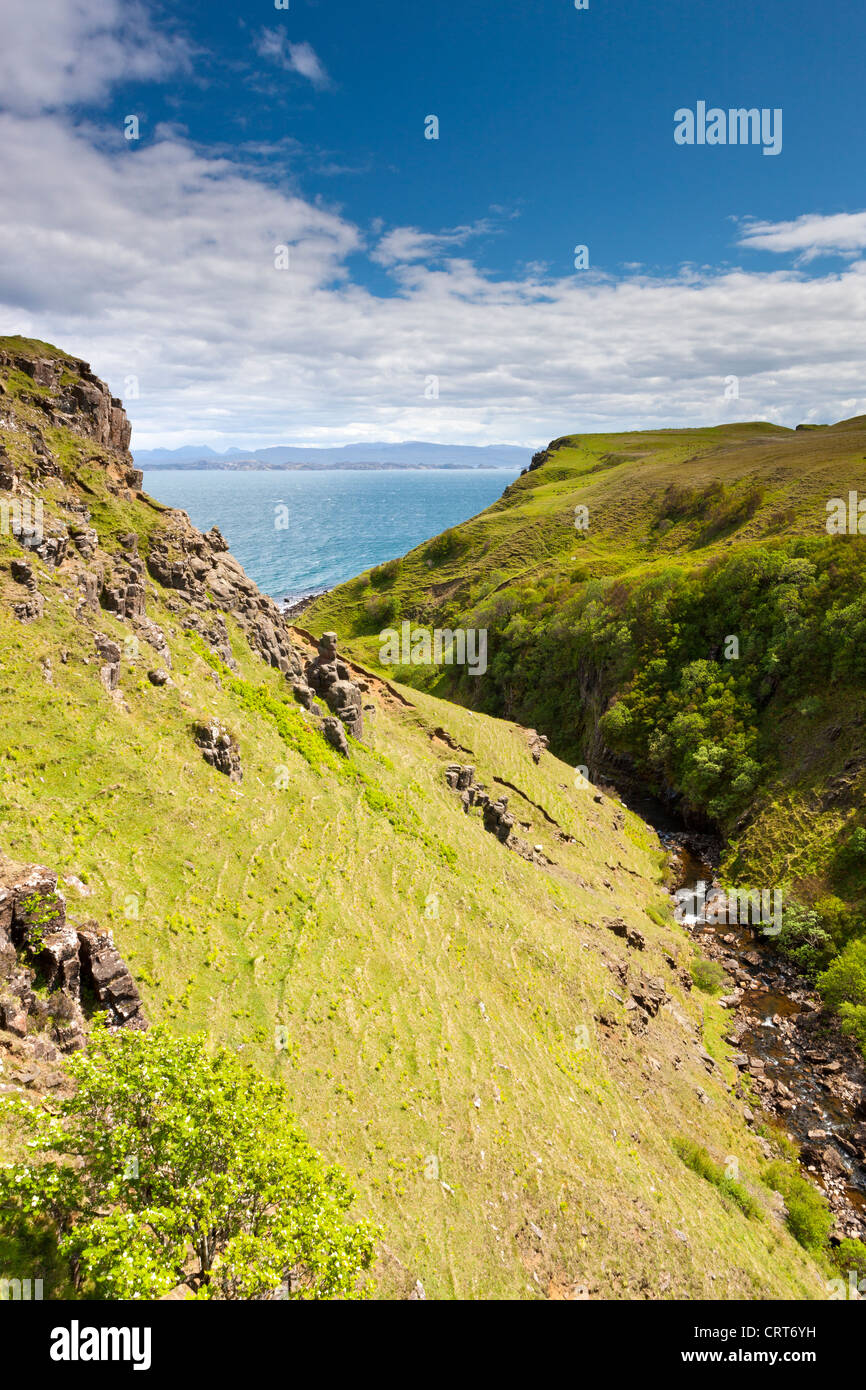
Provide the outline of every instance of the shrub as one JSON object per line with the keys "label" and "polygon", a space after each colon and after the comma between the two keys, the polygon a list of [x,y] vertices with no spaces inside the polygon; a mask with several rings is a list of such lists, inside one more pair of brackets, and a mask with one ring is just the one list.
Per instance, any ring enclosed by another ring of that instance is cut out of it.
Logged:
{"label": "shrub", "polygon": [[832,1008],[839,1010],[843,1004],[866,1006],[866,938],[850,941],[843,951],[818,978],[818,989],[826,1003]]}
{"label": "shrub", "polygon": [[823,1196],[814,1186],[801,1176],[794,1165],[778,1159],[764,1171],[762,1178],[765,1184],[782,1195],[786,1205],[786,1223],[792,1235],[806,1249],[815,1252],[821,1250],[826,1243],[834,1218]]}
{"label": "shrub", "polygon": [[714,1186],[737,1205],[744,1214],[751,1219],[763,1219],[763,1212],[761,1206],[742,1184],[727,1174],[726,1170],[712,1159],[706,1149],[690,1140],[677,1136],[673,1141],[674,1150],[689,1168]]}
{"label": "shrub", "polygon": [[441,562],[456,555],[462,547],[459,535],[455,529],[451,528],[434,537],[425,548],[424,557],[436,563]]}
{"label": "shrub", "polygon": [[866,1245],[858,1239],[844,1238],[831,1253],[832,1262],[839,1271],[845,1274],[853,1270],[858,1280],[866,1279]]}
{"label": "shrub", "polygon": [[365,600],[364,607],[368,620],[370,630],[375,631],[392,623],[397,616],[398,608],[396,598],[392,595],[375,595],[369,597]]}
{"label": "shrub", "polygon": [[73,1094],[40,1111],[21,1103],[18,1113],[35,1135],[32,1147],[43,1155],[43,1162],[0,1169],[0,1218],[45,1215],[61,1229],[60,1251],[72,1264],[80,1291],[111,1299],[156,1299],[184,1280],[200,1297],[254,1298],[274,1290],[291,1274],[290,1298],[355,1298],[359,1274],[371,1265],[376,1232],[368,1223],[347,1218],[354,1195],[338,1169],[324,1165],[293,1122],[281,1083],[268,1082],[224,1047],[211,1054],[202,1039],[175,1039],[164,1029],[110,1034],[104,1026],[94,1027],[87,1053],[73,1055],[68,1066],[78,1086]]}
{"label": "shrub", "polygon": [[797,966],[803,974],[812,980],[828,965],[834,954],[834,942],[822,925],[816,908],[808,908],[795,902],[789,902],[784,906],[782,925],[777,944],[780,951]]}
{"label": "shrub", "polygon": [[838,897],[828,894],[815,902],[814,906],[822,927],[830,936],[837,950],[841,950],[851,938],[864,933],[864,923],[861,915]]}
{"label": "shrub", "polygon": [[720,993],[727,987],[728,978],[722,966],[717,962],[697,956],[691,963],[691,976],[696,987],[706,993],[713,995]]}
{"label": "shrub", "polygon": [[859,887],[866,869],[866,829],[859,825],[851,833],[847,840],[838,850],[834,862],[835,876],[845,881],[853,879]]}
{"label": "shrub", "polygon": [[866,1058],[866,1006],[843,1002],[839,1009],[839,1014],[843,1033],[854,1038]]}
{"label": "shrub", "polygon": [[403,563],[401,558],[395,558],[374,568],[370,574],[370,583],[375,587],[383,587],[393,584],[401,572]]}
{"label": "shrub", "polygon": [[738,495],[730,496],[723,488],[723,496],[708,510],[706,526],[701,538],[707,540],[727,530],[740,525],[754,516],[762,504],[765,495],[762,487],[755,485]]}
{"label": "shrub", "polygon": [[677,519],[690,518],[703,514],[711,503],[719,501],[724,496],[724,487],[720,482],[715,481],[699,489],[693,486],[674,483],[669,485],[660,504],[660,512],[663,517]]}

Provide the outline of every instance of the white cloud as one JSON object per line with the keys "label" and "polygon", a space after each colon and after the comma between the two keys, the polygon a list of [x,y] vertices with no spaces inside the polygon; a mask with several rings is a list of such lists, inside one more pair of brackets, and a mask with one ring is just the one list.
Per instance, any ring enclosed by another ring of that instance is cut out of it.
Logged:
{"label": "white cloud", "polygon": [[489,234],[497,229],[491,221],[484,219],[470,226],[463,226],[437,233],[426,233],[414,227],[399,227],[393,229],[382,237],[372,254],[372,259],[379,264],[389,267],[421,260],[440,259],[449,249],[465,244],[471,237]]}
{"label": "white cloud", "polygon": [[[44,338],[86,358],[128,404],[138,447],[206,441],[216,447],[284,442],[426,438],[440,441],[541,443],[563,432],[766,418],[789,424],[865,412],[866,259],[852,259],[841,272],[811,278],[796,269],[756,272],[688,266],[676,277],[637,273],[620,280],[585,271],[554,279],[530,260],[508,278],[490,279],[467,254],[472,237],[498,230],[502,218],[436,232],[373,223],[371,260],[392,278],[394,294],[379,297],[351,276],[349,259],[365,251],[365,234],[344,216],[251,172],[258,147],[200,151],[168,124],[133,151],[118,131],[99,130],[51,113],[63,102],[96,101],[120,75],[159,78],[189,58],[185,48],[152,32],[142,11],[108,0],[43,0],[9,21],[10,0],[0,0],[7,42],[0,59],[5,107],[0,126],[0,330]],[[862,214],[745,225],[742,244],[806,256],[831,246],[854,254],[864,247]],[[273,58],[316,82],[323,70],[311,49],[282,40]],[[291,247],[291,269],[275,269],[275,247]],[[739,400],[724,400],[725,377],[739,377]],[[426,399],[425,386],[432,375],[439,377],[439,398]]]}
{"label": "white cloud", "polygon": [[324,67],[312,46],[308,42],[290,43],[284,29],[266,29],[261,32],[255,42],[256,51],[262,57],[311,81],[315,86],[323,88],[330,85],[330,80]]}
{"label": "white cloud", "polygon": [[866,211],[831,215],[807,214],[794,220],[776,223],[755,221],[748,221],[743,225],[738,241],[742,246],[779,253],[796,253],[801,262],[806,263],[821,255],[839,254],[852,256],[866,249]]}
{"label": "white cloud", "polygon": [[100,101],[117,81],[162,80],[190,65],[190,49],[181,37],[154,30],[142,5],[134,0],[41,0],[30,4],[17,0],[0,0],[0,107],[23,114]]}
{"label": "white cloud", "polygon": [[[687,269],[681,276],[589,280],[578,272],[555,280],[533,272],[493,281],[464,255],[448,259],[437,235],[435,265],[416,257],[428,243],[416,228],[386,234],[396,294],[380,298],[350,278],[346,259],[364,250],[362,232],[344,217],[262,181],[229,159],[209,157],[174,135],[130,153],[118,135],[112,149],[52,116],[28,119],[0,116],[0,184],[16,192],[0,206],[0,322],[4,330],[46,338],[91,361],[127,401],[137,446],[207,441],[218,447],[276,442],[426,438],[444,441],[537,443],[570,431],[769,418],[787,424],[866,411],[863,322],[866,317],[866,260],[819,279],[788,270],[760,273]],[[274,269],[274,247],[291,246],[291,270]],[[724,401],[724,377],[740,377],[740,400]],[[424,398],[429,375],[441,379],[438,400]],[[139,398],[129,397],[129,377],[138,379]]]}

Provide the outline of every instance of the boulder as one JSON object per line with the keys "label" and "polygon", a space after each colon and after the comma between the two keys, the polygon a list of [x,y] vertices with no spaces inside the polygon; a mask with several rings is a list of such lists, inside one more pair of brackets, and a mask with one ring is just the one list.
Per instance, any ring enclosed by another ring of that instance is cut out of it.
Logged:
{"label": "boulder", "polygon": [[[66,900],[57,889],[57,874],[39,865],[16,865],[0,859],[0,1013],[0,1025],[23,1038],[28,1034],[28,1022],[42,1029],[51,1019],[53,1041],[65,1052],[84,1046],[86,1034],[83,1001],[89,993],[108,1014],[110,1026],[145,1026],[138,990],[109,933],[100,930],[94,922],[79,930],[66,920]],[[55,1056],[49,1045],[36,1044],[42,1049],[37,1055]],[[37,978],[47,991],[47,998],[33,988]]]}
{"label": "boulder", "polygon": [[100,669],[100,679],[107,692],[112,693],[116,691],[119,681],[121,650],[118,644],[103,634],[95,633],[94,638],[97,654],[103,663]]}
{"label": "boulder", "polygon": [[324,634],[318,644],[318,655],[306,664],[306,683],[310,690],[324,699],[330,711],[341,721],[352,736],[359,739],[363,738],[363,704],[361,690],[350,678],[349,668],[337,658],[337,637],[335,633],[329,632]]}
{"label": "boulder", "polygon": [[533,729],[528,729],[526,734],[530,752],[535,763],[538,764],[543,754],[549,746],[549,739],[546,735],[542,735]]}
{"label": "boulder", "polygon": [[663,1005],[668,1001],[669,997],[661,980],[641,972],[639,979],[629,985],[631,995],[637,1004],[651,1017],[655,1017]]}
{"label": "boulder", "polygon": [[340,753],[346,757],[349,753],[349,747],[345,727],[339,718],[332,716],[328,716],[323,720],[322,731],[326,741]]}
{"label": "boulder", "polygon": [[26,561],[18,559],[13,559],[10,566],[12,578],[19,583],[35,588],[36,584],[32,565]]}
{"label": "boulder", "polygon": [[14,618],[23,623],[29,623],[42,618],[44,613],[44,596],[40,593],[32,593],[28,598],[13,605]]}
{"label": "boulder", "polygon": [[240,752],[237,742],[218,719],[213,718],[209,720],[197,722],[193,727],[193,736],[202,753],[204,760],[218,771],[227,776],[233,781],[239,782],[243,779]]}
{"label": "boulder", "polygon": [[626,940],[627,944],[634,949],[643,951],[646,946],[646,938],[637,928],[630,925],[621,917],[602,920],[605,927],[619,937]]}

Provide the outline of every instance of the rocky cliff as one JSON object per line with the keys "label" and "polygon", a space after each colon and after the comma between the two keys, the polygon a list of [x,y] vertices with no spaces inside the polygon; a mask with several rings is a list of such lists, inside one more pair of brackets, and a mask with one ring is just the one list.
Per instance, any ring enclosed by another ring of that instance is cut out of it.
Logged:
{"label": "rocky cliff", "polygon": [[[122,405],[83,361],[21,339],[21,346],[0,349],[0,500],[5,531],[52,569],[77,593],[76,618],[91,626],[101,608],[121,620],[132,638],[143,640],[163,662],[168,662],[165,634],[147,613],[148,579],[153,579],[168,591],[163,603],[230,668],[234,667],[225,620],[230,613],[255,651],[287,678],[296,699],[321,720],[320,726],[334,747],[347,752],[342,725],[356,738],[363,736],[362,696],[337,658],[337,634],[327,633],[316,657],[304,663],[292,643],[289,627],[277,605],[248,578],[217,528],[202,535],[183,512],[160,507],[141,493],[142,476],[129,454],[130,426]],[[143,501],[154,513],[144,553],[140,553],[138,532],[98,531],[87,498],[95,492],[87,474],[96,468],[100,485],[118,499]],[[31,566],[21,559],[12,563],[9,577],[20,589],[7,587],[16,616],[24,623],[42,616],[44,602]],[[98,653],[106,659],[103,672],[112,689],[121,652],[100,649],[100,634],[94,633]],[[317,705],[317,694],[328,708]]]}

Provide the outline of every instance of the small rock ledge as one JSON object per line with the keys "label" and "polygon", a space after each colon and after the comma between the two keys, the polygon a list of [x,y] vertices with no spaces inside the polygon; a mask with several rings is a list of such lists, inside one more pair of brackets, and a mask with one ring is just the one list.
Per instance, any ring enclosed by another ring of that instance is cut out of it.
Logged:
{"label": "small rock ledge", "polygon": [[58,875],[44,866],[15,864],[0,857],[0,1027],[22,1040],[32,1033],[46,1033],[61,1051],[69,1052],[82,1048],[86,1042],[85,999],[95,999],[97,1010],[105,1012],[110,1027],[146,1028],[142,1002],[133,978],[115,946],[110,932],[91,921],[79,927],[68,921],[65,898],[58,890]]}

